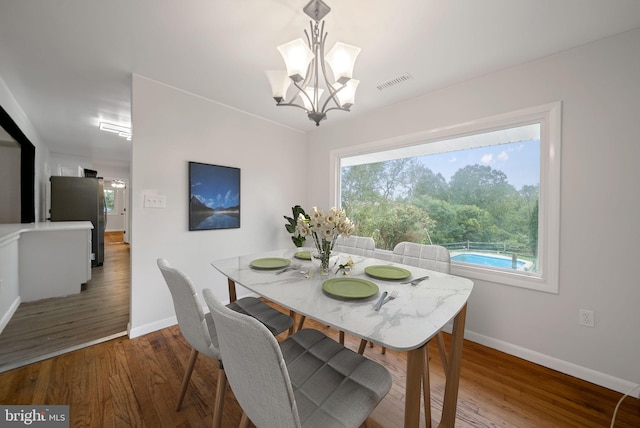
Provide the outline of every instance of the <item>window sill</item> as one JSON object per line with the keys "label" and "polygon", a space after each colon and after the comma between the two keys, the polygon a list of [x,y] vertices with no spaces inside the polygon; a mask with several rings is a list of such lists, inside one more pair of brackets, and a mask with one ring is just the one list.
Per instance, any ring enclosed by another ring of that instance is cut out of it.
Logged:
{"label": "window sill", "polygon": [[558,292],[558,284],[535,274],[521,271],[489,269],[469,264],[452,262],[451,265],[451,274],[464,277],[471,279],[476,279],[493,283],[557,294]]}

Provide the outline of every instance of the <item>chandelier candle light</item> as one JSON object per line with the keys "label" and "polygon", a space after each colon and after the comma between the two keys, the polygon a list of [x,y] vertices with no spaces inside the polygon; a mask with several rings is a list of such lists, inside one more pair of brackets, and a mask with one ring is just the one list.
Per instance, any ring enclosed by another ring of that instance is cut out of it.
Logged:
{"label": "chandelier candle light", "polygon": [[329,260],[337,237],[341,235],[346,238],[350,236],[354,230],[354,226],[346,216],[345,212],[340,209],[332,208],[325,213],[314,206],[308,220],[304,215],[300,214],[297,221],[297,233],[302,237],[312,236],[317,254],[311,254],[320,261],[322,274],[327,275],[330,271]]}
{"label": "chandelier candle light", "polygon": [[[306,43],[300,38],[278,47],[288,70],[266,71],[272,90],[273,97],[279,106],[291,106],[302,108],[316,125],[326,118],[326,113],[331,110],[349,111],[354,102],[355,94],[359,81],[352,78],[355,61],[361,49],[338,41],[325,57],[324,53],[327,34],[324,30],[324,21],[320,22],[331,10],[322,0],[311,0],[302,10],[314,20],[310,22],[310,34],[305,29]],[[290,102],[286,102],[286,93],[292,83],[297,90]],[[331,79],[327,72],[325,60],[329,65],[333,74]],[[327,96],[322,98],[326,90]],[[301,98],[302,104],[298,103]]]}

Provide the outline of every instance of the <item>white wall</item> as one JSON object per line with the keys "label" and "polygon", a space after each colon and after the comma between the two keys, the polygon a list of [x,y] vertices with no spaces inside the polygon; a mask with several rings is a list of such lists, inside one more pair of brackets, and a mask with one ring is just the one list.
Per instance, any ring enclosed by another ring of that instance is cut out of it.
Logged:
{"label": "white wall", "polygon": [[[640,384],[640,277],[637,270],[640,236],[640,167],[640,144],[637,125],[640,112],[640,29],[517,67],[472,80],[377,111],[332,124],[330,119],[309,137],[308,175],[329,177],[329,152],[333,149],[363,144],[435,129],[560,100],[563,106],[560,259],[560,287],[557,295],[477,281],[470,301],[467,322],[467,337],[605,386],[626,392],[632,384]],[[324,206],[333,205],[328,179],[310,182],[309,200]],[[596,328],[578,326],[578,308],[594,309]]]}
{"label": "white wall", "polygon": [[44,221],[46,214],[45,201],[42,195],[42,190],[45,186],[49,175],[48,169],[49,153],[48,149],[20,106],[15,99],[13,95],[0,75],[0,104],[13,120],[23,133],[35,147],[35,176],[34,180],[35,184],[35,217],[36,221]]}
{"label": "white wall", "polygon": [[[134,74],[132,108],[134,137],[132,153],[131,208],[132,222],[131,226],[132,296],[130,333],[132,337],[175,323],[174,312],[170,295],[157,267],[156,258],[163,257],[188,274],[199,288],[212,288],[220,299],[228,300],[227,281],[211,267],[210,262],[215,259],[293,245],[285,229],[283,215],[290,214],[291,206],[305,203],[306,190],[306,165],[303,161],[306,157],[305,135],[185,92],[163,85]],[[237,229],[198,231],[188,231],[188,161],[236,167],[241,168],[241,227]],[[166,209],[143,208],[143,195],[148,190],[166,196]]]}

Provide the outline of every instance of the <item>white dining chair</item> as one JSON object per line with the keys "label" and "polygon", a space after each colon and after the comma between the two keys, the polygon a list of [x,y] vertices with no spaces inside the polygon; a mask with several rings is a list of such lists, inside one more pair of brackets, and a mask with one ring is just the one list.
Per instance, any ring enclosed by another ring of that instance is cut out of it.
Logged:
{"label": "white dining chair", "polygon": [[[221,361],[221,357],[218,345],[217,333],[210,313],[205,314],[194,285],[188,276],[181,271],[171,267],[167,260],[159,257],[157,264],[171,293],[179,328],[183,336],[192,348],[186,371],[184,375],[176,409],[180,410],[195,364],[198,354],[201,353],[220,362],[214,409],[214,418],[213,427],[219,427],[221,423],[224,394],[226,386],[226,377]],[[288,329],[293,323],[293,319],[255,298],[242,298],[230,304],[230,310],[256,317],[272,335],[276,335]]]}
{"label": "white dining chair", "polygon": [[[404,264],[444,273],[450,273],[450,253],[445,247],[436,245],[430,245],[407,242],[400,242],[394,247],[392,259],[393,262]],[[428,352],[425,345],[425,367],[422,381],[425,406],[425,414],[431,414],[426,404],[430,402]],[[448,373],[448,366],[445,343],[442,331],[438,331],[436,338],[440,357],[442,362],[444,373]],[[366,345],[366,341],[362,340],[359,348],[359,352],[363,353]],[[382,353],[386,353],[386,348],[382,346]]]}
{"label": "white dining chair", "polygon": [[[349,255],[354,255],[368,257],[373,257],[375,249],[375,241],[370,237],[358,236],[352,235],[346,238],[341,235],[336,239],[333,250],[339,253],[345,253]],[[306,317],[302,316],[301,315],[296,329],[299,330],[303,328]],[[344,332],[339,330],[339,343],[344,345]]]}
{"label": "white dining chair", "polygon": [[252,318],[230,310],[221,304],[211,290],[204,289],[203,296],[213,316],[229,383],[237,400],[244,412],[239,426],[247,427],[250,421],[257,427],[297,428],[360,427],[391,388],[392,382],[391,374],[382,366],[348,349],[316,330],[306,329],[298,331],[279,344],[264,326]]}
{"label": "white dining chair", "polygon": [[372,237],[356,236],[352,235],[346,238],[341,235],[336,239],[334,246],[334,251],[367,257],[373,257],[375,249],[375,242]]}

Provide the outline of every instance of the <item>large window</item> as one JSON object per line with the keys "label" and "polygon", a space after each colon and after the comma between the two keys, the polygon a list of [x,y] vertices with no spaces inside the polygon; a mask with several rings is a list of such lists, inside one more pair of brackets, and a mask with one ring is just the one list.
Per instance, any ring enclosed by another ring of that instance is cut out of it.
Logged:
{"label": "large window", "polygon": [[378,249],[391,251],[397,243],[404,241],[442,245],[451,252],[453,273],[481,279],[553,292],[557,292],[557,244],[559,192],[559,105],[553,104],[484,120],[418,136],[402,138],[405,142],[386,141],[359,148],[351,148],[332,153],[336,169],[336,200],[356,225],[358,235],[373,236]]}

